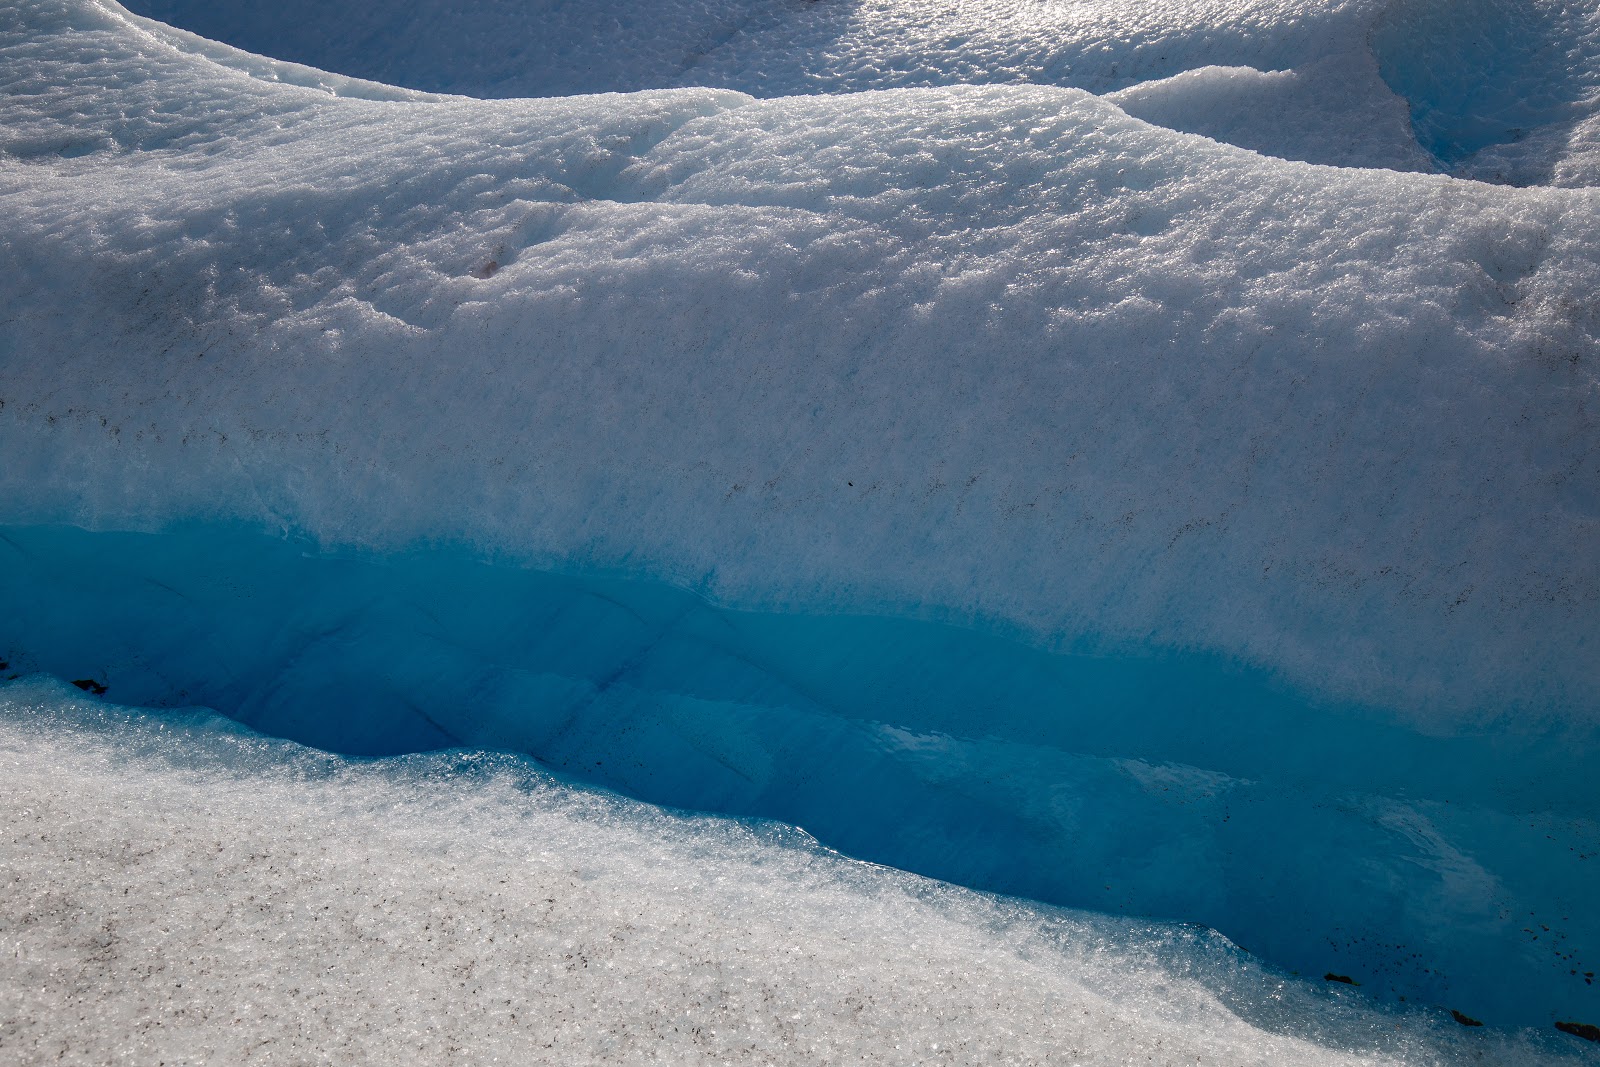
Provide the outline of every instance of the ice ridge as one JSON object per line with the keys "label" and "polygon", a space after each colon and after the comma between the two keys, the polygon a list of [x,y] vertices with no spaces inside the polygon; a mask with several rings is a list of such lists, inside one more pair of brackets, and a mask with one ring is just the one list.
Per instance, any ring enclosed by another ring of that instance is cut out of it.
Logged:
{"label": "ice ridge", "polygon": [[469,5],[422,2],[359,7],[295,0],[269,5],[203,0],[136,0],[134,10],[261,53],[396,84],[476,96],[551,96],[683,86],[728,87],[763,97],[964,84],[1044,84],[1117,92],[1119,105],[1147,120],[1279,156],[1337,165],[1448,172],[1498,183],[1592,185],[1600,180],[1600,14],[1594,4],[1535,0],[1479,0],[1445,5],[1418,0],[1216,0],[1203,4],[1131,6],[1111,0],[1007,0],[975,5],[952,0],[770,3],[763,0],[683,0],[659,4],[480,1]]}

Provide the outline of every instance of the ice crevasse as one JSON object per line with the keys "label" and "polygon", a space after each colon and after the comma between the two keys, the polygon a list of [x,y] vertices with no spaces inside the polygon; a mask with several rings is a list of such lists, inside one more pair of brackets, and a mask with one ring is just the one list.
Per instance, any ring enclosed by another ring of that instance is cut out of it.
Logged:
{"label": "ice crevasse", "polygon": [[[25,0],[0,9],[0,650],[13,674],[42,670],[141,706],[208,705],[263,731],[358,756],[461,746],[507,748],[650,802],[795,822],[844,852],[966,885],[1081,907],[1207,924],[1284,969],[1353,976],[1373,995],[1451,1006],[1499,1025],[1600,1018],[1600,796],[1591,770],[1600,751],[1600,237],[1592,10],[1573,4],[1382,5],[1003,6],[987,18],[967,5],[668,5],[597,37],[588,22],[621,7],[536,7],[572,35],[437,33],[393,56],[355,32],[307,53],[269,11],[210,26],[188,4],[147,4],[148,13],[276,56],[269,60],[94,0]],[[1500,81],[1463,91],[1487,25],[1511,29]]]}

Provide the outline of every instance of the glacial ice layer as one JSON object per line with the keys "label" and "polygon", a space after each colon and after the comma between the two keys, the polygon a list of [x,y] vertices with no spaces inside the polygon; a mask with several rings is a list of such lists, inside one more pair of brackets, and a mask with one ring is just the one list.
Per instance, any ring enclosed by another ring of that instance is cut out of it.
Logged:
{"label": "glacial ice layer", "polygon": [[[1244,73],[1159,71],[1160,86],[956,85],[771,98],[711,87],[531,101],[434,97],[236,52],[89,0],[35,0],[0,11],[0,533],[0,656],[143,704],[206,703],[261,729],[356,754],[467,744],[513,748],[657,802],[788,819],[849,852],[954,880],[1054,901],[1208,923],[1277,964],[1509,1023],[1596,1017],[1600,692],[1600,438],[1596,423],[1600,194],[1585,188],[1502,188],[1435,174],[1312,166],[1148,124],[1120,106],[1192,126],[1293,82]],[[1506,143],[1410,101],[1411,120],[1433,140],[1384,146],[1423,171]],[[1368,51],[1372,107],[1408,108],[1379,89],[1412,73],[1359,7],[1330,7]],[[1551,179],[1584,174],[1577,150],[1550,158]]]}

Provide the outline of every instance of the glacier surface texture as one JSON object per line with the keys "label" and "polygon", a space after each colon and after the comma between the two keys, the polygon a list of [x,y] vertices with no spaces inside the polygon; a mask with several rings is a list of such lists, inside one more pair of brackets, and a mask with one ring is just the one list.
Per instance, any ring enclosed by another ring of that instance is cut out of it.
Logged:
{"label": "glacier surface texture", "polygon": [[1501,1067],[1584,1067],[1571,1038],[1465,1029],[1440,1011],[1376,1007],[1347,985],[1288,981],[1209,930],[1070,913],[957,888],[832,854],[790,827],[665,814],[661,809],[574,787],[522,759],[464,752],[355,763],[243,733],[203,714],[132,720],[56,681],[0,684],[0,899],[8,957],[0,973],[0,1037],[10,1063],[290,1062],[461,1065],[488,1063],[928,1064],[1234,1064],[1240,1067],[1396,1067],[1493,1062]]}
{"label": "glacier surface texture", "polygon": [[[1277,971],[1350,976],[1370,1000],[1456,1009],[1504,1034],[1600,1015],[1600,196],[1600,7],[1589,0],[1210,0],[1200,3],[715,0],[355,4],[0,0],[0,676],[47,673],[132,707],[210,707],[255,730],[353,758],[495,748],[644,802],[801,826],[830,849],[965,886],[1072,908],[1213,927]],[[5,699],[17,767],[70,760],[75,741],[116,750],[89,710],[26,678]],[[165,763],[125,767],[129,789],[187,804]],[[1561,1033],[1545,1052],[1594,1063],[1595,1046]]]}

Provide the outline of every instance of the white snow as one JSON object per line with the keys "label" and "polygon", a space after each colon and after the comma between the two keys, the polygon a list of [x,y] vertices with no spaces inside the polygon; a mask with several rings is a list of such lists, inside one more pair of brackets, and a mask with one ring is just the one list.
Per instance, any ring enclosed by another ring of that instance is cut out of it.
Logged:
{"label": "white snow", "polygon": [[[1598,201],[1590,191],[1500,189],[1438,177],[1298,165],[1151,127],[1085,92],[1050,87],[971,86],[764,100],[713,89],[538,101],[372,101],[261,80],[87,0],[35,0],[12,13],[3,41],[6,371],[0,426],[4,519],[147,528],[186,519],[227,517],[303,531],[331,546],[449,541],[540,566],[618,568],[688,585],[734,605],[916,614],[1019,628],[1050,647],[1201,647],[1437,723],[1517,705],[1593,717],[1600,633],[1600,457],[1594,441]],[[1147,88],[1135,108],[1174,107]]]}
{"label": "white snow", "polygon": [[[1430,170],[1513,184],[1594,185],[1598,166],[1592,130],[1600,115],[1600,24],[1594,4],[1538,0],[1225,0],[1130,4],[1116,0],[864,0],[675,0],[641,6],[624,1],[482,0],[466,5],[422,3],[350,6],[303,0],[261,5],[195,0],[136,0],[136,10],[257,52],[401,85],[480,96],[552,95],[684,86],[724,86],[766,97],[964,83],[1049,83],[1103,92],[1160,83],[1158,105],[1140,90],[1130,114],[1270,154],[1337,165]],[[1409,127],[1414,116],[1429,143],[1419,150]],[[1216,66],[1241,69],[1226,79],[1205,71]]]}
{"label": "white snow", "polygon": [[1492,1061],[1503,1065],[1581,1063],[1533,1036],[1468,1033],[1438,1012],[1378,1012],[1350,993],[1278,978],[1202,931],[1101,920],[984,896],[829,855],[792,831],[680,816],[561,784],[522,762],[468,753],[355,765],[237,732],[200,716],[146,722],[82,705],[53,684],[15,683],[0,690],[0,1040],[6,1063],[182,1064],[305,1061],[334,1064],[635,1063],[1208,1064],[1340,1067]]}

